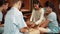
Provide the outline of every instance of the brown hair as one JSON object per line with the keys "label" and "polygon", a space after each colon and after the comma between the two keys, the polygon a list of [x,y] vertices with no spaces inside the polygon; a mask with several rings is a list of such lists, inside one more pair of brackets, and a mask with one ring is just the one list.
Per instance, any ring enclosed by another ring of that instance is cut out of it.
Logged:
{"label": "brown hair", "polygon": [[[39,5],[39,7],[42,7],[39,1],[37,0],[33,0],[33,4],[35,4]],[[35,5],[33,5],[33,6],[34,6]]]}
{"label": "brown hair", "polygon": [[0,0],[0,6],[2,6],[4,4],[8,3],[7,0]]}

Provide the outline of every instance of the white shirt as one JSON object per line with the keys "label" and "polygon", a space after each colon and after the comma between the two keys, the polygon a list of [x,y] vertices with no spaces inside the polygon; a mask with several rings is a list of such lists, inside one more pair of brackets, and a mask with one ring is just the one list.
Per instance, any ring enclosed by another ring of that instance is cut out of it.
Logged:
{"label": "white shirt", "polygon": [[38,24],[37,25],[41,23],[44,18],[44,8],[41,8],[39,11],[33,10],[30,20],[31,21],[36,23],[34,24]]}
{"label": "white shirt", "polygon": [[28,27],[27,26],[23,18],[22,12],[18,10],[18,9],[13,7],[13,8],[10,9],[6,15],[5,20],[4,29],[4,33],[2,34],[24,34],[19,31],[19,30],[24,27]]}

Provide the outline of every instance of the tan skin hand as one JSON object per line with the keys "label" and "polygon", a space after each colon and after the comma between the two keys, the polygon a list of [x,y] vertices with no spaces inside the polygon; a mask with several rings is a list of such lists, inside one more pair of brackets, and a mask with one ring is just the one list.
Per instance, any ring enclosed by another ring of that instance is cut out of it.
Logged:
{"label": "tan skin hand", "polygon": [[31,28],[35,26],[36,24],[30,21],[28,21],[27,24],[29,28]]}
{"label": "tan skin hand", "polygon": [[24,32],[22,33],[27,32],[28,32],[28,28],[26,26],[25,28],[21,28],[20,31],[20,32]]}
{"label": "tan skin hand", "polygon": [[29,26],[32,28],[38,27],[37,26],[34,22],[30,22],[31,25]]}

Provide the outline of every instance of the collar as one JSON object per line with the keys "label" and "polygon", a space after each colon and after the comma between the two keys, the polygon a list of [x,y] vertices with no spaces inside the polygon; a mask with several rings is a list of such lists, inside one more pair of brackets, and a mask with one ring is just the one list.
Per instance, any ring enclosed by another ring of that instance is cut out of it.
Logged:
{"label": "collar", "polygon": [[20,10],[14,7],[11,7],[14,9],[18,11]]}

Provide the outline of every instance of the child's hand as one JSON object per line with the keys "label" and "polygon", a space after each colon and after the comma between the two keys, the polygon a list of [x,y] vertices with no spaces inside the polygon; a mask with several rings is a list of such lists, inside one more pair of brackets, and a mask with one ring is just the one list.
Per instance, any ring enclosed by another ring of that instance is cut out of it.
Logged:
{"label": "child's hand", "polygon": [[33,23],[32,22],[31,27],[35,27],[36,25],[37,24]]}

